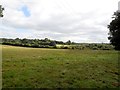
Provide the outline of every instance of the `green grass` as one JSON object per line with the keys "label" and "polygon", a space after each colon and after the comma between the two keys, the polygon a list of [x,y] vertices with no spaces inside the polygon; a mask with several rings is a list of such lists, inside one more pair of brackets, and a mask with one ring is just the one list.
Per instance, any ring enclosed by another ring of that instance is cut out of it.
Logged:
{"label": "green grass", "polygon": [[50,49],[32,48],[28,48],[9,46],[4,46],[6,45],[2,46],[3,55],[2,66],[2,75],[3,79],[2,84],[3,88],[14,87],[19,87],[26,88],[24,87],[31,88],[114,88],[118,87],[117,82],[118,84],[118,74],[119,76],[118,69],[118,51],[113,51],[115,50],[110,51],[94,50],[73,50],[65,49],[67,50],[59,49]]}

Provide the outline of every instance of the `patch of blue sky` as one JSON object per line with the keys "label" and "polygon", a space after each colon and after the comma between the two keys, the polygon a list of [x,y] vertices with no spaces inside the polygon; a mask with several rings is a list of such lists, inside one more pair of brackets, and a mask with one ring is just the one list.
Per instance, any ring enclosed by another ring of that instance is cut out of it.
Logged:
{"label": "patch of blue sky", "polygon": [[17,27],[16,32],[18,33],[22,33],[31,32],[27,29],[20,28],[18,29]]}
{"label": "patch of blue sky", "polygon": [[24,14],[26,17],[30,17],[31,16],[29,8],[25,5],[21,8],[21,10]]}

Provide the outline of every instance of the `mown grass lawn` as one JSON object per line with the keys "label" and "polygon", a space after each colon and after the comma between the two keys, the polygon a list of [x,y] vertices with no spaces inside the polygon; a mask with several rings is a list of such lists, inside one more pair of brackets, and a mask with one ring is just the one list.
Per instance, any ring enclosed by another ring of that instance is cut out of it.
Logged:
{"label": "mown grass lawn", "polygon": [[19,87],[23,88],[27,87],[28,88],[114,88],[118,87],[118,74],[119,76],[118,67],[118,51],[113,51],[115,50],[110,51],[104,50],[106,51],[100,50],[83,50],[55,49],[50,49],[32,48],[28,48],[9,46],[4,46],[6,45],[2,46],[2,58],[2,84],[3,88],[15,87]]}

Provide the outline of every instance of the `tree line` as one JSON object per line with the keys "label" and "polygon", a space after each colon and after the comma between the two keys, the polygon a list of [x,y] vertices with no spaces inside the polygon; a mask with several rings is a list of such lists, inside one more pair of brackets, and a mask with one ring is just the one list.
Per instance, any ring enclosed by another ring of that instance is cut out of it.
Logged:
{"label": "tree line", "polygon": [[21,39],[19,38],[13,39],[1,38],[2,44],[7,45],[21,46],[30,47],[34,47],[43,48],[56,47],[56,44],[67,45],[74,44],[69,40],[66,42],[61,41],[51,40],[47,38],[43,39],[39,40],[41,39],[25,39],[27,38]]}
{"label": "tree line", "polygon": [[64,49],[77,49],[82,50],[86,49],[97,50],[113,50],[114,48],[114,46],[110,44],[106,43],[80,43],[72,42],[69,40],[66,42],[54,40],[51,40],[47,38],[43,39],[39,40],[41,39],[29,39],[23,38],[25,39],[18,39],[20,38],[13,39],[1,38],[1,42],[2,40],[1,44],[6,45],[20,46],[24,47],[28,47],[41,48],[49,48]]}

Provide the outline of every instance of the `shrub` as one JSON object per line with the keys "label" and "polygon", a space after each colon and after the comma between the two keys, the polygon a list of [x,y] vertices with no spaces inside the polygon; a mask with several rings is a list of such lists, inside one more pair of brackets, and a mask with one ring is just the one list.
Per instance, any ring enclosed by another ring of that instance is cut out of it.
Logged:
{"label": "shrub", "polygon": [[100,49],[96,46],[92,47],[93,50],[98,50]]}

